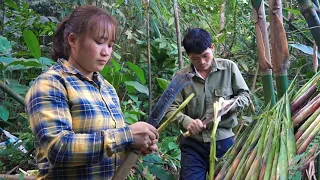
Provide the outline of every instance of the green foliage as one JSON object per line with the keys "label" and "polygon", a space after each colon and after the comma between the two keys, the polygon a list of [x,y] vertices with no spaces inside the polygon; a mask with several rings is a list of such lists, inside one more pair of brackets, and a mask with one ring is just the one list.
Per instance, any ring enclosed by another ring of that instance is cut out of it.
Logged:
{"label": "green foliage", "polygon": [[[167,86],[172,76],[178,69],[178,52],[174,22],[173,3],[169,0],[158,0],[150,1],[150,17],[151,77],[152,87],[147,86],[148,78],[146,16],[146,5],[139,0],[129,1],[119,0],[115,1],[71,0],[62,1],[46,0],[24,1],[5,0],[5,13],[4,21],[0,25],[3,34],[0,38],[0,80],[22,96],[24,96],[33,80],[54,63],[49,59],[51,49],[52,37],[58,22],[70,13],[76,5],[94,4],[105,9],[119,21],[118,35],[115,50],[109,64],[101,72],[104,78],[113,85],[119,96],[125,119],[128,124],[147,119],[149,87],[152,93],[153,105]],[[179,17],[182,38],[188,28],[199,27],[206,29],[211,33],[216,49],[216,56],[230,59],[238,64],[249,87],[254,83],[253,78],[257,66],[256,62],[257,56],[256,50],[255,33],[252,18],[252,7],[247,0],[231,1],[219,0],[179,0]],[[144,157],[132,179],[151,179],[155,176],[160,179],[166,179],[177,178],[180,166],[180,152],[177,144],[177,136],[181,134],[178,126],[174,125],[162,133],[159,144],[159,154],[154,154]],[[0,126],[15,133],[23,141],[23,145],[34,155],[33,138],[27,119],[23,113],[23,107],[12,98],[0,91]],[[312,48],[306,48],[301,45],[312,46],[296,31],[292,31],[287,37],[291,44],[290,52],[292,61],[290,74],[295,75],[298,68],[305,67],[301,73],[300,84],[307,78],[312,68],[310,61],[311,57],[301,53],[300,50],[308,54],[312,54]],[[0,158],[10,155],[15,156],[10,162],[0,159],[1,172],[6,172],[16,165],[30,166],[26,169],[35,168],[34,158],[21,154],[12,146],[4,151],[0,151]],[[284,10],[285,17],[289,13],[293,13],[292,23],[301,29],[305,29],[305,21],[294,4]],[[255,89],[252,89],[252,99],[258,111],[262,109],[262,92],[261,83],[257,81]],[[226,1],[225,27],[220,31],[220,5]],[[189,63],[187,56],[183,51],[183,62],[185,66]],[[312,39],[309,32],[303,31],[304,35]],[[292,30],[289,25],[286,30]],[[301,44],[299,47],[293,44]]]}
{"label": "green foliage", "polygon": [[23,36],[24,40],[27,44],[28,49],[31,51],[32,56],[36,58],[37,59],[39,59],[41,56],[41,51],[39,45],[39,43],[34,33],[31,31],[27,29],[26,28],[23,32]]}

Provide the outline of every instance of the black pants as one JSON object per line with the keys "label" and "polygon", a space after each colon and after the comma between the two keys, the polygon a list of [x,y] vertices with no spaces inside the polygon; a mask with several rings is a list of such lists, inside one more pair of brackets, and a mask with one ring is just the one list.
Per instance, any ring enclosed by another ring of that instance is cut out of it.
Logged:
{"label": "black pants", "polygon": [[[182,137],[180,143],[181,157],[181,161],[180,180],[206,180],[206,175],[209,169],[209,163],[210,149],[211,143],[202,143],[195,140],[191,138],[186,138]],[[217,141],[216,142],[216,156],[217,158],[221,158],[228,150],[231,147],[234,142],[233,137]]]}

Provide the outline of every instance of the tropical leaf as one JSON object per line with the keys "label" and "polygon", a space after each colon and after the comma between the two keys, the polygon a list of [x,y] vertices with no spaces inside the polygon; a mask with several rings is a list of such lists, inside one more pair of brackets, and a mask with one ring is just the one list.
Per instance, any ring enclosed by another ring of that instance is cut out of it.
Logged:
{"label": "tropical leaf", "polygon": [[141,83],[144,84],[146,83],[146,81],[143,69],[141,68],[137,65],[130,62],[127,62],[128,66],[136,73],[136,75]]}
{"label": "tropical leaf", "polygon": [[4,120],[2,121],[7,121],[9,117],[9,112],[4,106],[0,105],[0,119]]}
{"label": "tropical leaf", "polygon": [[9,53],[12,49],[12,47],[10,43],[7,39],[7,38],[0,35],[0,54],[5,54]]}
{"label": "tropical leaf", "polygon": [[112,65],[113,63],[114,71],[114,72],[118,72],[121,68],[121,67],[117,61],[113,59],[111,59]]}
{"label": "tropical leaf", "polygon": [[159,85],[162,90],[165,90],[169,84],[169,81],[166,80],[162,78],[157,78],[158,85]]}
{"label": "tropical leaf", "polygon": [[41,52],[38,40],[34,33],[30,30],[26,29],[23,32],[23,36],[24,40],[27,45],[28,49],[30,50],[32,55],[37,59],[40,59],[41,55]]}
{"label": "tropical leaf", "polygon": [[[313,55],[313,48],[312,47],[301,44],[288,44],[291,46],[307,54],[312,55]],[[318,58],[320,59],[319,55]]]}
{"label": "tropical leaf", "polygon": [[136,81],[127,81],[124,83],[130,86],[133,86],[135,89],[141,93],[143,93],[149,96],[149,91],[147,87],[143,85]]}

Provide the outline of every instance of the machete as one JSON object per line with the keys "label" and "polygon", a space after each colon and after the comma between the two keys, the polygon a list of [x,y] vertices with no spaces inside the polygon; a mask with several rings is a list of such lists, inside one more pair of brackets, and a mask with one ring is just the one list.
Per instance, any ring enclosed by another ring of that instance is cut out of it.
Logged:
{"label": "machete", "polygon": [[[160,121],[163,117],[167,111],[168,109],[174,101],[176,97],[183,88],[192,82],[192,78],[194,75],[190,73],[186,73],[184,74],[180,74],[175,76],[169,84],[166,89],[162,94],[148,118],[147,123],[151,124],[152,126],[157,127]],[[125,179],[136,162],[139,156],[139,150],[135,149],[130,149],[130,150],[125,157],[115,173],[112,179],[113,180],[123,180]]]}

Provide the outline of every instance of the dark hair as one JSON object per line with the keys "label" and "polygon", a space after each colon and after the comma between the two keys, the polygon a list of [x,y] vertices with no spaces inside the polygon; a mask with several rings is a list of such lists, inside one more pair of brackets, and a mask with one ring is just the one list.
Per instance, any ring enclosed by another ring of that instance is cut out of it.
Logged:
{"label": "dark hair", "polygon": [[[70,53],[71,48],[68,42],[68,37],[70,33],[73,33],[81,39],[81,41],[88,35],[94,36],[103,37],[107,39],[111,38],[112,41],[115,41],[116,37],[117,21],[109,14],[104,10],[94,6],[88,5],[82,6],[76,8],[69,17],[65,18],[59,25],[56,30],[53,38],[53,42],[52,53],[51,55],[53,60],[57,61],[58,58],[63,58],[68,60]],[[102,33],[100,26],[104,27],[104,31]]]}
{"label": "dark hair", "polygon": [[212,40],[210,35],[206,30],[199,28],[193,28],[188,31],[184,37],[183,41],[183,45],[185,50],[187,54],[194,53],[200,54],[203,52],[212,45]]}

